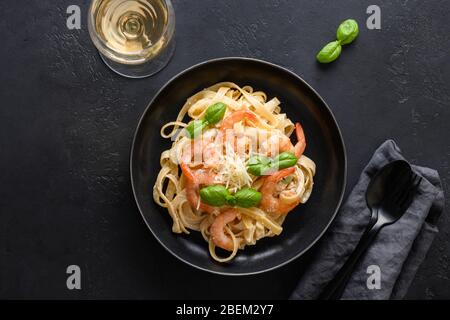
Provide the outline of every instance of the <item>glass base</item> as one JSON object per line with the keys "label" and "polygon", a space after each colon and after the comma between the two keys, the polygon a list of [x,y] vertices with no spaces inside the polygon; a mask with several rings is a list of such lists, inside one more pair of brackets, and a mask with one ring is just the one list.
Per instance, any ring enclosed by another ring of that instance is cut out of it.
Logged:
{"label": "glass base", "polygon": [[107,66],[113,71],[118,74],[125,77],[132,78],[143,78],[151,76],[162,70],[168,63],[171,59],[173,55],[175,48],[175,42],[173,39],[164,50],[163,52],[156,57],[144,63],[136,65],[131,65],[123,64],[113,61],[100,53],[99,54],[102,59]]}

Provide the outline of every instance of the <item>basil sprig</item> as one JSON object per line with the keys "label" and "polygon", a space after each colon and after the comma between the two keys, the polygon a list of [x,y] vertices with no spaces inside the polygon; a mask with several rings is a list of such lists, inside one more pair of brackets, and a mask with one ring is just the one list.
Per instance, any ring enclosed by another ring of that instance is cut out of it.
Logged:
{"label": "basil sprig", "polygon": [[208,107],[205,113],[204,119],[200,120],[195,120],[191,121],[187,127],[185,128],[190,138],[193,139],[195,138],[207,127],[215,124],[222,120],[226,111],[226,106],[223,102],[218,102]]}
{"label": "basil sprig", "polygon": [[227,204],[231,206],[236,206],[246,208],[254,207],[258,205],[262,198],[262,194],[256,190],[252,188],[244,188],[240,190],[233,195],[229,191],[226,187],[219,185],[214,185],[212,186],[205,187],[200,190],[200,196],[203,202],[212,206],[219,207]]}
{"label": "basil sprig", "polygon": [[279,155],[272,159],[261,155],[252,156],[247,163],[247,171],[255,176],[259,176],[267,174],[274,171],[291,167],[296,165],[298,159],[293,153],[289,152],[284,152],[279,154]]}
{"label": "basil sprig", "polygon": [[359,33],[359,29],[358,24],[354,19],[348,19],[341,23],[336,33],[337,40],[331,42],[324,46],[317,54],[316,59],[321,63],[329,63],[337,59],[340,55],[342,51],[342,45],[346,45],[349,44],[355,40]]}

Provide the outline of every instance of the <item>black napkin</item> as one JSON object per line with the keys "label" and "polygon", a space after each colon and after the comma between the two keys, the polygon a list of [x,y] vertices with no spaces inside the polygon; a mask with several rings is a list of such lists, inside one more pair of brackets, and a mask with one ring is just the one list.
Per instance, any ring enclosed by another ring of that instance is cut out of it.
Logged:
{"label": "black napkin", "polygon": [[[444,196],[438,172],[431,169],[412,165],[414,171],[423,178],[411,205],[399,221],[382,229],[372,244],[361,259],[350,279],[341,299],[400,299],[404,297],[438,230],[436,224],[444,206]],[[368,224],[371,213],[366,204],[365,193],[370,180],[380,168],[392,161],[404,158],[394,141],[388,140],[377,149],[353,190],[329,229],[314,250],[313,262],[309,266],[292,294],[290,299],[316,299],[328,283],[343,265],[358,243]],[[376,288],[376,274],[380,275],[380,289]]]}

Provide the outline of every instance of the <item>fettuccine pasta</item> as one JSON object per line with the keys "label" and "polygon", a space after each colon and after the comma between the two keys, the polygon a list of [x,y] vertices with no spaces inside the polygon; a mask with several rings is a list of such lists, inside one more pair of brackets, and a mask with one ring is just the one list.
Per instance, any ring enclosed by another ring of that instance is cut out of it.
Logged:
{"label": "fettuccine pasta", "polygon": [[[172,232],[189,234],[191,230],[199,231],[208,244],[211,256],[220,263],[232,260],[239,250],[256,243],[258,239],[279,235],[283,230],[282,225],[288,213],[302,203],[306,202],[311,195],[316,167],[314,162],[303,154],[307,143],[301,125],[295,124],[281,111],[280,102],[277,98],[268,99],[267,95],[248,86],[240,87],[232,82],[221,82],[201,91],[189,98],[181,109],[176,119],[164,125],[161,130],[161,137],[173,140],[171,148],[162,152],[160,160],[161,168],[153,188],[153,198],[156,203],[167,210],[173,221]],[[295,130],[297,143],[292,143],[290,137]]]}

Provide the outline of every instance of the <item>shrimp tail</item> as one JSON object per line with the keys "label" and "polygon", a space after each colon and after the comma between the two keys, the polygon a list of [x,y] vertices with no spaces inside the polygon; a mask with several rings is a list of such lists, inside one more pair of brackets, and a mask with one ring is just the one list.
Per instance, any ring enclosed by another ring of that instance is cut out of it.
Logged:
{"label": "shrimp tail", "polygon": [[296,131],[297,143],[294,148],[294,152],[297,158],[301,158],[300,157],[303,153],[306,147],[306,140],[302,126],[301,127],[300,123],[296,123],[295,126]]}
{"label": "shrimp tail", "polygon": [[234,124],[240,121],[244,120],[248,120],[256,124],[258,123],[258,119],[255,113],[252,112],[248,110],[240,110],[234,112],[227,117],[223,120],[220,128],[222,132],[223,131],[228,130],[233,128]]}

